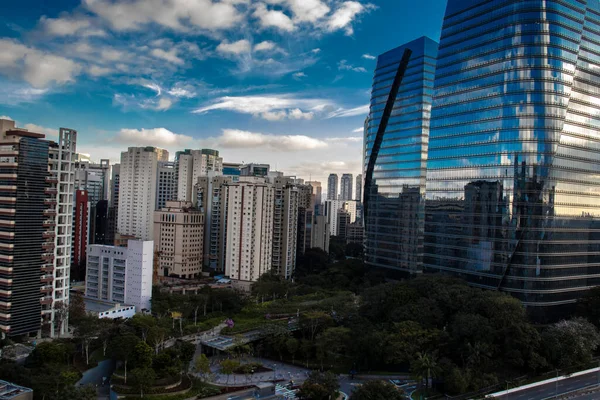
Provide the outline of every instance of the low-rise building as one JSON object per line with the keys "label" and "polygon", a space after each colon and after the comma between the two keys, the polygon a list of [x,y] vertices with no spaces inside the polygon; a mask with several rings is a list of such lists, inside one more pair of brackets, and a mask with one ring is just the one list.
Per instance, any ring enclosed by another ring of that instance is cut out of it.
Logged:
{"label": "low-rise building", "polygon": [[93,314],[99,318],[104,318],[113,319],[122,318],[126,319],[134,316],[136,312],[136,306],[117,303],[90,298],[84,298],[85,309],[87,313]]}
{"label": "low-rise building", "polygon": [[23,387],[6,381],[0,380],[0,400],[33,400],[33,390],[29,388]]}
{"label": "low-rise building", "polygon": [[152,241],[129,240],[126,247],[99,245],[92,245],[88,247],[85,296],[90,298],[117,303],[134,305],[138,311],[150,310],[151,306],[154,245]]}

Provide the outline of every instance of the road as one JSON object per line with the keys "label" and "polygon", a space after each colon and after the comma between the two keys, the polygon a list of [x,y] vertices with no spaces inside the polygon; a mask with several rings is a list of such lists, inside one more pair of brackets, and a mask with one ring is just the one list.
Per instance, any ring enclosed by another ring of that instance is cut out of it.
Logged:
{"label": "road", "polygon": [[97,387],[97,391],[98,399],[109,399],[109,385],[107,384],[103,386],[102,383],[103,377],[110,377],[115,369],[115,365],[113,361],[109,359],[101,361],[96,367],[88,370],[84,372],[82,377],[79,382],[76,383],[76,385],[81,386],[88,385],[92,385]]}
{"label": "road", "polygon": [[[582,389],[586,387],[598,384],[600,375],[599,371],[586,374],[558,381],[558,383],[552,382],[539,386],[505,395],[497,396],[496,399],[503,400],[539,400],[552,399],[556,394],[561,395]],[[568,397],[571,399],[585,400],[598,399],[598,393],[593,393],[590,398],[588,395],[581,395],[581,397]]]}

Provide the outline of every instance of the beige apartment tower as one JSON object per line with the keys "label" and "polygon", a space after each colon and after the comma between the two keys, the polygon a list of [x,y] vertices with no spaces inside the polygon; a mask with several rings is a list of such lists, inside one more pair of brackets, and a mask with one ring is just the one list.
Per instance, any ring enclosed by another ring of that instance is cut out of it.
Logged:
{"label": "beige apartment tower", "polygon": [[159,275],[170,276],[181,278],[194,278],[199,276],[202,271],[204,236],[204,215],[198,210],[193,207],[191,202],[177,201],[167,201],[165,207],[154,213],[154,241],[155,251],[158,261]]}
{"label": "beige apartment tower", "polygon": [[261,275],[271,270],[272,262],[274,195],[273,185],[266,182],[264,178],[243,176],[239,182],[225,184],[222,188],[222,200],[221,204],[223,248],[225,265],[225,274],[234,280],[250,282],[256,281]]}

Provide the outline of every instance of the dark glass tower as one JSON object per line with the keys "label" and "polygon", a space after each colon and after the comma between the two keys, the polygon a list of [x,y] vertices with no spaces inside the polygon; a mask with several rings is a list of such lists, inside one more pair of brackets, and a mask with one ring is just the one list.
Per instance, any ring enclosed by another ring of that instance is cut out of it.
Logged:
{"label": "dark glass tower", "polygon": [[425,37],[416,40],[382,54],[378,58],[374,76],[369,115],[365,130],[365,150],[364,213],[366,232],[365,262],[370,266],[381,267],[412,274],[422,270],[424,206],[423,201],[426,184],[426,166],[430,116],[437,49],[437,43]]}
{"label": "dark glass tower", "polygon": [[428,158],[424,261],[425,270],[446,272],[466,278],[472,285],[509,292],[537,311],[544,311],[546,306],[569,305],[589,288],[600,284],[600,97],[600,11],[598,1],[523,0],[503,1],[449,0],[438,52]]}

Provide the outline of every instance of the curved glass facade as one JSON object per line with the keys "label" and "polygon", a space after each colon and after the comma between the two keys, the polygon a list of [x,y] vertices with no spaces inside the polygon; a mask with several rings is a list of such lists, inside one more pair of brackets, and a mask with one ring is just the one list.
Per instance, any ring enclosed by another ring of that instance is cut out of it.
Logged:
{"label": "curved glass facade", "polygon": [[[416,40],[378,56],[373,82],[369,116],[365,124],[364,152],[365,190],[365,221],[366,237],[365,258],[367,265],[389,268],[411,273],[422,271],[424,199],[429,121],[433,91],[437,43],[425,37]],[[383,116],[396,75],[403,72],[388,120]],[[381,124],[387,123],[379,149],[372,154],[376,137]],[[368,176],[368,164],[372,156],[375,162],[372,175]],[[403,71],[401,62],[405,53],[409,59]]]}
{"label": "curved glass facade", "polygon": [[472,285],[509,292],[530,306],[547,306],[573,303],[586,289],[600,284],[600,9],[599,1],[525,0],[497,1],[449,0],[438,52],[430,133],[426,192],[424,268],[429,271],[444,271],[466,278]]}

